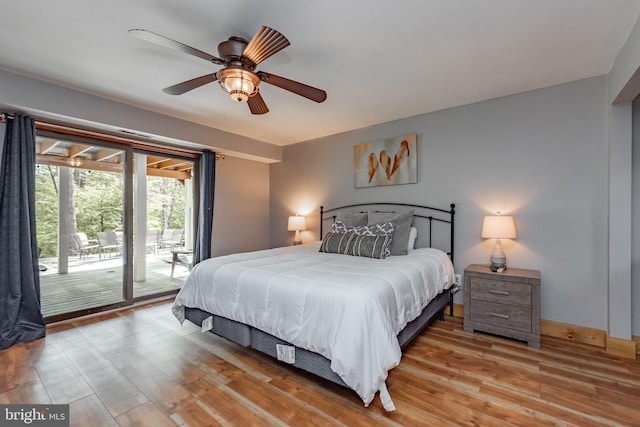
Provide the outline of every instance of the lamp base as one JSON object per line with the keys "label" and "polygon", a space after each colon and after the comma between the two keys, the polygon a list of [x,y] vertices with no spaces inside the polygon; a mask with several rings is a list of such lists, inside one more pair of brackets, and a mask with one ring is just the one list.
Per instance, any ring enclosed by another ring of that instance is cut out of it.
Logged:
{"label": "lamp base", "polygon": [[490,260],[491,264],[490,268],[492,272],[501,272],[506,270],[506,256],[503,251],[500,239],[496,239],[496,243],[494,248],[490,256]]}
{"label": "lamp base", "polygon": [[296,231],[295,234],[293,242],[293,245],[301,245],[302,243],[302,242],[299,230],[294,230]]}

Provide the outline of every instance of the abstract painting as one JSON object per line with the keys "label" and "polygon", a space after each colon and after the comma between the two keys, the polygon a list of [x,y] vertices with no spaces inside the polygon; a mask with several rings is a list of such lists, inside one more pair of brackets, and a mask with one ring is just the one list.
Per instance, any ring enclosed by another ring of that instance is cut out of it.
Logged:
{"label": "abstract painting", "polygon": [[356,188],[415,183],[417,182],[417,167],[416,134],[411,134],[406,136],[359,144],[354,146],[354,176]]}

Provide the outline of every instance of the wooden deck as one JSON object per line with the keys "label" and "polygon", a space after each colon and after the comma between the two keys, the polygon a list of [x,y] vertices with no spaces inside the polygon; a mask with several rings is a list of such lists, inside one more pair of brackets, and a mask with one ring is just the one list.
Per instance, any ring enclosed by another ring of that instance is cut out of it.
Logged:
{"label": "wooden deck", "polygon": [[[54,259],[43,259],[41,263],[47,266],[47,271],[40,272],[41,290],[41,301],[43,316],[47,317],[116,303],[123,301],[123,271],[122,258],[101,259],[96,255],[91,255],[82,260],[73,257],[69,264],[69,272],[65,274],[58,274]],[[171,263],[172,253],[167,251],[158,255],[147,255],[147,276],[145,281],[134,282],[134,298],[175,290],[181,287],[188,274],[188,270],[183,264],[176,264],[173,277],[171,277]]]}

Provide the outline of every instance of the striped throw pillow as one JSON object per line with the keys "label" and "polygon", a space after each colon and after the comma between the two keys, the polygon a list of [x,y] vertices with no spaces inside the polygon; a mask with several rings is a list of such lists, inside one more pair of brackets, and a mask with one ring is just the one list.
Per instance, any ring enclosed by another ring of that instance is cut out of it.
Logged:
{"label": "striped throw pillow", "polygon": [[351,240],[356,236],[353,232],[342,233],[328,232],[323,239],[322,244],[319,251],[321,252],[343,254],[348,254],[348,252]]}
{"label": "striped throw pillow", "polygon": [[389,253],[389,249],[392,239],[390,235],[369,236],[365,235],[357,235],[352,239],[350,240],[348,253],[351,255],[379,259],[384,259]]}

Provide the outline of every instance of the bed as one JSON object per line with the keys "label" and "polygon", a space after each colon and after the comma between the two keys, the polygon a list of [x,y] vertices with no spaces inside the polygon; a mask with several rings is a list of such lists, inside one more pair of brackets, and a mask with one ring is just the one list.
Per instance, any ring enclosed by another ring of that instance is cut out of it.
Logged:
{"label": "bed", "polygon": [[[453,308],[452,295],[458,288],[454,283],[453,258],[454,204],[447,210],[418,205],[377,203],[347,206],[326,210],[321,206],[319,220],[321,241],[288,247],[235,254],[208,259],[194,266],[173,304],[173,314],[182,322],[188,320],[208,331],[354,390],[367,407],[378,391],[384,408],[389,411],[395,409],[385,383],[389,370],[398,365],[402,355],[401,351],[435,317],[442,316],[446,307]],[[332,228],[325,234],[325,224]]]}

